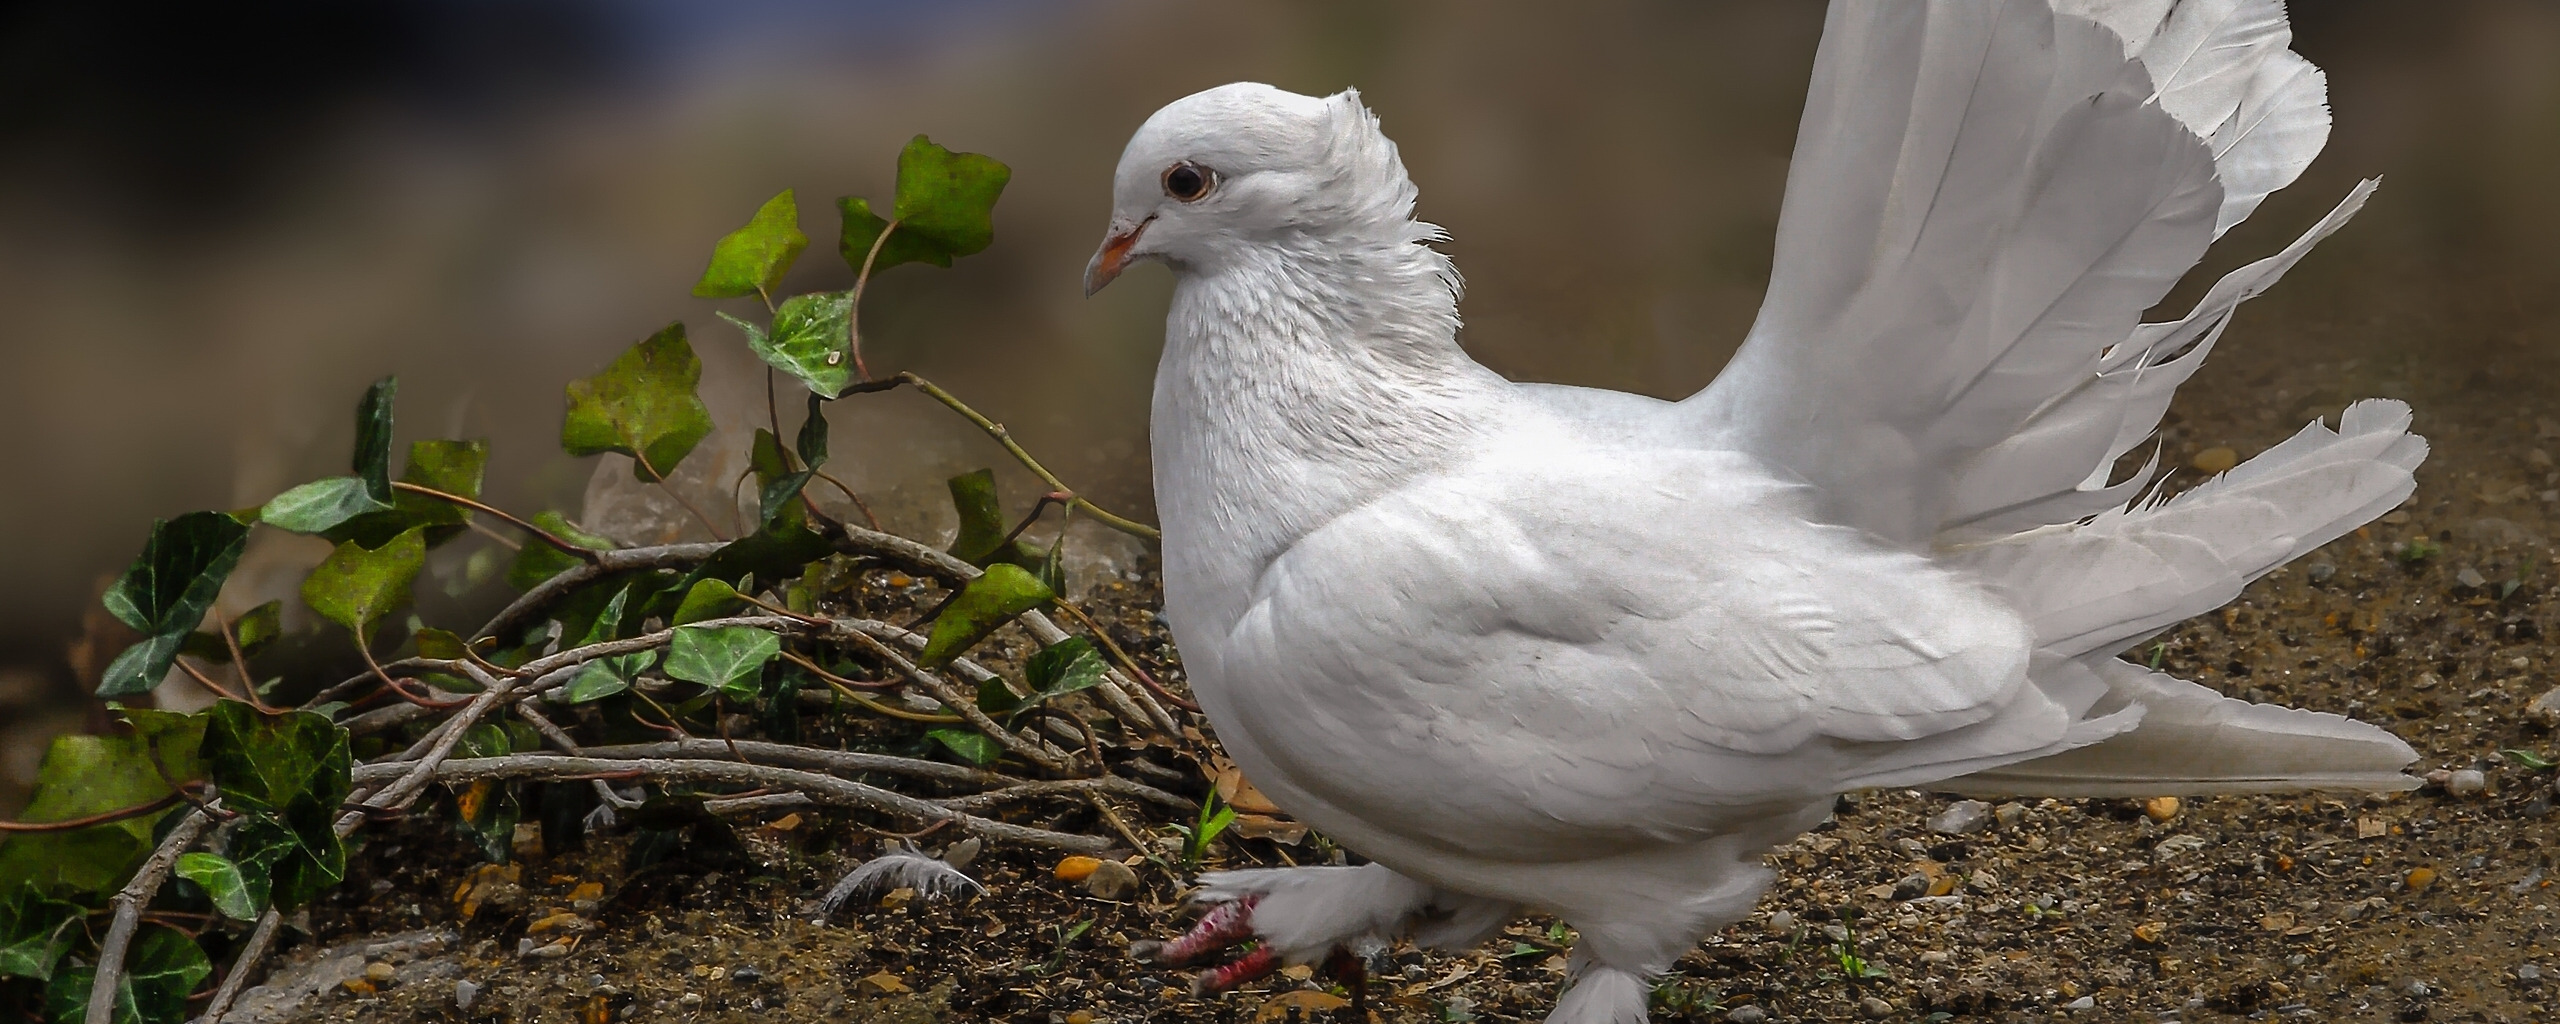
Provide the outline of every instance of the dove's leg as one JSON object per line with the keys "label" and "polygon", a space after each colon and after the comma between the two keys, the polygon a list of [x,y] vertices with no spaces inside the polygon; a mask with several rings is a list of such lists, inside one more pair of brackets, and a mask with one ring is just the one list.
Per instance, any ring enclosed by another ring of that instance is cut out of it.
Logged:
{"label": "dove's leg", "polygon": [[1472,945],[1518,914],[1510,904],[1442,891],[1375,864],[1352,867],[1318,867],[1218,872],[1205,877],[1201,900],[1213,904],[1189,933],[1171,942],[1132,943],[1131,954],[1171,966],[1190,963],[1251,938],[1259,944],[1250,954],[1202,974],[1196,987],[1209,992],[1247,983],[1289,964],[1322,964],[1339,968],[1359,965],[1361,957],[1397,936],[1411,934],[1418,943],[1442,947]]}

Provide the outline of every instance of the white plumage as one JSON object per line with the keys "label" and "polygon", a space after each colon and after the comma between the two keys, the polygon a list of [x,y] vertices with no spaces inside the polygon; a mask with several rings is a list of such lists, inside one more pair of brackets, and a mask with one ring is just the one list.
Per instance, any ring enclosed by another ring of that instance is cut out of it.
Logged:
{"label": "white plumage", "polygon": [[1712,387],[1683,402],[1503,380],[1456,345],[1458,281],[1390,143],[1353,93],[1316,99],[1253,84],[1221,87],[1169,104],[1136,132],[1116,172],[1111,235],[1087,275],[1098,288],[1133,260],[1162,259],[1177,273],[1152,422],[1169,616],[1193,685],[1231,754],[1278,804],[1374,861],[1366,867],[1212,875],[1209,898],[1239,905],[1161,955],[1186,958],[1252,933],[1275,960],[1307,961],[1392,936],[1470,944],[1522,911],[1556,913],[1580,932],[1557,1022],[1642,1021],[1647,983],[1708,931],[1743,916],[1769,879],[1759,855],[1822,818],[1838,791],[1879,785],[2058,796],[2409,787],[2410,748],[2380,729],[2331,715],[2245,703],[2117,659],[2129,645],[2234,598],[2247,581],[2383,513],[2408,495],[2425,449],[2399,402],[2366,401],[2172,500],[2146,500],[2150,472],[2111,482],[2245,299],[2263,290],[2365,202],[2369,181],[2286,250],[2227,275],[2184,319],[2137,322],[2215,239],[2308,165],[2328,133],[2322,75],[2294,53],[2276,0],[1839,0],[1832,5],[1787,187],[1770,290],[1752,334]]}

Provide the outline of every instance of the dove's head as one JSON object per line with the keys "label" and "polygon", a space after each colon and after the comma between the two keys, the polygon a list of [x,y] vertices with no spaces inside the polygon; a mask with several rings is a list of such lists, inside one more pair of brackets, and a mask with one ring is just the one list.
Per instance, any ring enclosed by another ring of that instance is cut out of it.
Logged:
{"label": "dove's head", "polygon": [[1139,128],[1125,148],[1114,176],[1113,206],[1108,233],[1086,272],[1086,294],[1096,292],[1134,262],[1151,258],[1171,263],[1178,271],[1212,269],[1239,256],[1275,248],[1315,248],[1372,242],[1407,244],[1437,240],[1438,228],[1412,221],[1415,192],[1396,150],[1352,89],[1318,99],[1255,83],[1236,83],[1199,92],[1162,107]]}

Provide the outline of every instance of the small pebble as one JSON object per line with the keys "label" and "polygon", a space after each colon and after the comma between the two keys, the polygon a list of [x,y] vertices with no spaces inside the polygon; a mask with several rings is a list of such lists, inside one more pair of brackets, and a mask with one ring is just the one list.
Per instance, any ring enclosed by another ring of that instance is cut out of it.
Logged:
{"label": "small pebble", "polygon": [[2463,586],[2476,589],[2483,586],[2488,582],[2485,576],[2473,567],[2465,566],[2456,573],[2456,580]]}
{"label": "small pebble", "polygon": [[1862,1014],[1873,1019],[1881,1019],[1891,1016],[1895,1011],[1893,1004],[1879,997],[1868,996],[1861,999],[1858,1004]]}
{"label": "small pebble", "polygon": [[2519,982],[2529,983],[2539,983],[2542,979],[2542,972],[2538,965],[2529,963],[2521,965],[2516,969],[2515,976]]}
{"label": "small pebble", "polygon": [[1098,858],[1080,855],[1066,857],[1060,860],[1053,870],[1054,877],[1063,881],[1076,882],[1083,881],[1092,875],[1103,862]]}
{"label": "small pebble", "polygon": [[2211,474],[2223,473],[2235,467],[2239,460],[2236,450],[2227,446],[2216,446],[2199,451],[2191,460],[2191,467],[2200,472]]}
{"label": "small pebble", "polygon": [[2326,562],[2315,562],[2306,567],[2306,577],[2308,581],[2316,585],[2325,583],[2336,575],[2337,568],[2334,564]]}
{"label": "small pebble", "polygon": [[1949,835],[1970,833],[1983,827],[1989,819],[1991,808],[1987,803],[1977,800],[1959,800],[1929,820],[1928,826],[1932,831]]}
{"label": "small pebble", "polygon": [[2460,769],[2451,773],[2444,784],[2446,790],[2449,794],[2459,797],[2475,796],[2486,789],[2486,776],[2478,769]]}
{"label": "small pebble", "polygon": [[2408,891],[2417,892],[2425,889],[2438,877],[2438,873],[2434,868],[2421,866],[2410,870],[2404,876],[2403,882]]}
{"label": "small pebble", "polygon": [[679,1005],[688,1008],[699,1007],[705,1000],[699,993],[687,992],[681,995],[678,1000]]}
{"label": "small pebble", "polygon": [[1118,901],[1135,894],[1139,886],[1139,881],[1134,871],[1126,865],[1116,861],[1102,860],[1084,881],[1086,891],[1097,898]]}
{"label": "small pebble", "polygon": [[2137,942],[2147,945],[2157,944],[2163,940],[2166,928],[2165,922],[2151,921],[2136,925],[2132,930],[2133,937]]}
{"label": "small pebble", "polygon": [[1788,911],[1782,910],[1773,913],[1768,917],[1767,928],[1772,935],[1787,936],[1793,934],[1797,926],[1795,915]]}
{"label": "small pebble", "polygon": [[761,970],[751,965],[737,967],[729,976],[732,981],[741,984],[752,984],[762,980],[764,976]]}
{"label": "small pebble", "polygon": [[457,1010],[464,1011],[470,1010],[483,989],[483,985],[467,979],[456,981],[454,987],[454,1000]]}
{"label": "small pebble", "polygon": [[1725,1020],[1730,1024],[1765,1024],[1769,1019],[1767,1012],[1757,1005],[1746,1004],[1732,1008],[1726,1013]]}
{"label": "small pebble", "polygon": [[2093,996],[2084,995],[2065,1004],[2064,1009],[2074,1012],[2083,1012],[2095,1009],[2095,1001]]}
{"label": "small pebble", "polygon": [[377,961],[366,965],[363,975],[366,980],[378,986],[389,984],[396,976],[396,968],[391,964]]}
{"label": "small pebble", "polygon": [[1994,819],[2002,827],[2014,827],[2022,821],[2025,808],[2023,804],[2015,801],[1999,805],[1994,810]]}
{"label": "small pebble", "polygon": [[2560,687],[2555,687],[2535,699],[2528,707],[2528,716],[2547,727],[2560,727]]}
{"label": "small pebble", "polygon": [[2145,800],[2143,804],[2144,813],[2153,821],[2165,823],[2178,815],[2181,804],[2179,797],[2169,796],[2161,796]]}
{"label": "small pebble", "polygon": [[1908,901],[1929,894],[1931,880],[1924,873],[1914,873],[1901,878],[1892,889],[1891,898],[1897,901]]}

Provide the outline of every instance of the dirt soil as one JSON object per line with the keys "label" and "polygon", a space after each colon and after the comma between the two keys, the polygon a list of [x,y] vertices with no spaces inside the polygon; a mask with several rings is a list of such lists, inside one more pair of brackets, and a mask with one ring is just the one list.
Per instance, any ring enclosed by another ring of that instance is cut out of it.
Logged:
{"label": "dirt soil", "polygon": [[[2380,522],[2260,580],[2234,605],[2128,654],[2239,696],[2353,714],[2407,737],[2438,782],[2412,794],[2200,798],[2181,802],[2031,800],[1981,806],[1907,790],[1851,794],[1828,824],[1769,855],[1781,878],[1753,916],[1702,943],[1659,992],[1655,1020],[2524,1021],[2560,1020],[2553,775],[2499,754],[2512,748],[2560,758],[2560,743],[2532,706],[2552,688],[2560,610],[2550,547],[2560,503],[2560,406],[2547,388],[2518,388],[2462,359],[2289,362],[2222,352],[2164,432],[2164,464],[2213,466],[2220,446],[2250,455],[2355,395],[2410,396],[2435,447],[2416,497]],[[1052,876],[1055,856],[991,846],[968,866],[985,892],[942,901],[895,893],[817,923],[812,900],[877,846],[837,815],[807,811],[747,821],[737,849],[630,870],[631,838],[609,833],[499,873],[431,815],[374,832],[344,888],[300,919],[253,1020],[543,1022],[817,1020],[1034,1022],[1351,1020],[1303,970],[1212,999],[1193,999],[1186,975],[1131,961],[1125,948],[1186,923],[1169,819],[1133,821],[1154,849],[1127,854],[1139,891],[1112,901]],[[1535,919],[1463,956],[1391,950],[1370,990],[1378,1021],[1537,1021],[1553,1003],[1569,933]],[[1213,866],[1326,861],[1318,837],[1292,845],[1229,837],[1212,850]],[[1122,638],[1166,656],[1144,579],[1117,592]],[[1081,818],[1044,824],[1104,830]]]}

